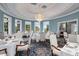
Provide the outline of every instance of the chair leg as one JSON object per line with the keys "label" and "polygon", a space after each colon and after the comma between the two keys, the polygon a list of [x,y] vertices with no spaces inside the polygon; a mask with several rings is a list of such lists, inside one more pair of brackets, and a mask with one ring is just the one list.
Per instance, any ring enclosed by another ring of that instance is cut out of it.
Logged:
{"label": "chair leg", "polygon": [[17,51],[16,51],[16,55],[17,57],[19,52]]}
{"label": "chair leg", "polygon": [[5,49],[5,53],[7,54],[7,49]]}
{"label": "chair leg", "polygon": [[27,56],[29,56],[30,51],[29,47],[27,51]]}
{"label": "chair leg", "polygon": [[53,50],[51,50],[51,53],[53,57]]}
{"label": "chair leg", "polygon": [[52,56],[59,56],[55,54],[54,55],[53,51],[54,50],[51,50],[52,54],[51,52]]}

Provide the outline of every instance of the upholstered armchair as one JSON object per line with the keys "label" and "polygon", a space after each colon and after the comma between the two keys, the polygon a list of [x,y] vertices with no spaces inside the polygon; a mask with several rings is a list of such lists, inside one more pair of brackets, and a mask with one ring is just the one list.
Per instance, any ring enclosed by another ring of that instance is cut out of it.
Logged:
{"label": "upholstered armchair", "polygon": [[18,55],[18,51],[26,51],[28,56],[29,44],[25,45],[24,43],[19,44],[21,45],[16,45],[16,55]]}
{"label": "upholstered armchair", "polygon": [[[64,38],[67,39],[68,37],[68,33],[66,32],[64,32]],[[67,40],[66,39],[66,41],[67,41]]]}
{"label": "upholstered armchair", "polygon": [[51,35],[50,31],[48,31],[45,36],[45,39],[50,39],[50,33]]}
{"label": "upholstered armchair", "polygon": [[38,32],[34,32],[36,33],[33,33],[32,37],[31,37],[33,41],[39,42],[40,38],[40,33]]}
{"label": "upholstered armchair", "polygon": [[[63,56],[75,56],[79,55],[79,51],[78,44],[79,40],[78,42],[79,38],[78,40],[79,36],[78,35],[70,34],[69,33],[67,40],[66,38],[67,42],[66,45],[60,50],[62,51],[61,54]],[[77,49],[78,49],[78,50],[77,51]]]}
{"label": "upholstered armchair", "polygon": [[7,56],[7,49],[6,48],[4,49],[0,49],[0,56]]}
{"label": "upholstered armchair", "polygon": [[36,40],[35,35],[36,37],[36,33],[33,33],[31,38],[33,42],[34,41]]}
{"label": "upholstered armchair", "polygon": [[36,42],[39,42],[40,40],[40,33],[36,33]]}
{"label": "upholstered armchair", "polygon": [[51,34],[50,36],[50,40],[51,50],[54,56],[55,55],[60,55],[61,50],[62,49],[58,47],[56,35],[55,34]]}
{"label": "upholstered armchair", "polygon": [[44,43],[45,39],[45,34],[46,33],[42,32],[40,34],[40,41],[43,41]]}

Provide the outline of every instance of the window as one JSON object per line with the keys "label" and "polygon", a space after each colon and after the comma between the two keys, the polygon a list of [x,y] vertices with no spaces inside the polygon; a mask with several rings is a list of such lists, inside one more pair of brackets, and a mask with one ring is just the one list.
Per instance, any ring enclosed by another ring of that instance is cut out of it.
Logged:
{"label": "window", "polygon": [[6,34],[4,35],[10,34],[8,35],[12,34],[12,18],[10,16],[4,15],[3,20],[3,32]]}
{"label": "window", "polygon": [[4,22],[3,20],[4,26],[3,27],[5,28],[3,28],[5,33],[8,34],[8,18],[6,17],[4,17]]}
{"label": "window", "polygon": [[30,32],[31,28],[31,22],[25,22],[25,31]]}
{"label": "window", "polygon": [[22,21],[20,20],[15,20],[15,24],[16,32],[20,31],[21,33],[22,29]]}
{"label": "window", "polygon": [[36,32],[40,32],[40,23],[39,22],[35,22],[34,26],[35,24],[34,31]]}
{"label": "window", "polygon": [[45,21],[47,22],[43,22],[43,32],[48,32],[49,28],[49,21]]}
{"label": "window", "polygon": [[59,25],[59,32],[61,31],[65,32],[64,31],[68,33],[69,34],[73,33],[77,33],[78,31],[77,21],[75,19],[74,21],[70,21],[64,22],[59,23],[60,27]]}

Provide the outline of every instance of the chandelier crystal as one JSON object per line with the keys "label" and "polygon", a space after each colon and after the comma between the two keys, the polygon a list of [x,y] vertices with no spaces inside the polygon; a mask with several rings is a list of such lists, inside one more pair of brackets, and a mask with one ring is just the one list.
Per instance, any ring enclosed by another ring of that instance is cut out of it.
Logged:
{"label": "chandelier crystal", "polygon": [[43,15],[39,13],[39,15],[38,13],[35,17],[35,19],[40,22],[43,20],[44,20],[44,16]]}
{"label": "chandelier crystal", "polygon": [[42,13],[41,5],[39,5],[39,7],[37,15],[35,17],[36,20],[40,22],[44,20],[44,15]]}

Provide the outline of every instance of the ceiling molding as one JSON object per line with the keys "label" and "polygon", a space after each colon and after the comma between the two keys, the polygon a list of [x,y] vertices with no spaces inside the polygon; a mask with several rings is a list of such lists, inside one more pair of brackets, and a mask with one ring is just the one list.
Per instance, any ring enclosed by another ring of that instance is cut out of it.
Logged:
{"label": "ceiling molding", "polygon": [[[79,9],[78,9],[79,7],[77,5],[73,4],[74,5],[72,9],[72,5],[71,4],[68,4],[69,5],[65,4],[65,5],[64,4],[58,4],[56,5],[57,8],[55,8],[55,9],[53,8],[53,9],[51,9],[51,12],[46,12],[46,11],[50,11],[50,9],[47,10],[45,10],[45,13],[44,13],[45,15],[44,16],[46,16],[45,20],[44,21],[46,21],[46,20],[53,20],[53,19],[58,19],[58,18],[61,18],[73,14],[73,13],[79,12]],[[22,10],[19,9],[17,10],[16,10],[16,7],[17,5],[16,6],[15,5],[13,5],[12,7],[11,6],[9,6],[10,4],[9,5],[4,4],[4,5],[2,3],[3,7],[0,5],[0,8],[6,14],[13,17],[18,18],[18,19],[27,20],[28,21],[29,20],[29,21],[37,21],[35,20],[33,15],[36,15],[28,12],[28,10],[32,12],[33,11],[35,12],[34,10],[36,9],[32,8],[33,10],[30,9],[27,10],[27,9],[23,9],[21,8]],[[50,7],[50,5],[47,5],[47,7]],[[15,8],[14,9],[12,9],[13,8],[13,6],[15,6]],[[2,8],[8,6],[7,8]],[[19,11],[20,13],[15,13]],[[23,4],[23,6],[26,6]],[[59,12],[58,9],[60,9]],[[12,10],[9,12],[9,10]],[[37,6],[38,4],[36,4]],[[64,5],[63,7],[62,5]],[[20,13],[22,13],[21,15]],[[50,14],[48,15],[48,13]],[[59,5],[59,7],[58,6]],[[76,6],[76,8],[75,7]],[[59,8],[59,7],[61,7]],[[63,8],[64,7],[64,9]],[[7,9],[7,8],[9,8]],[[25,10],[23,11],[23,10]],[[60,10],[62,10],[60,11]],[[24,13],[24,12],[26,12]],[[27,4],[26,5],[27,5]],[[53,4],[52,5],[53,5]],[[79,5],[79,4],[78,4]],[[20,6],[20,5],[19,5]],[[44,6],[45,7],[45,6]],[[62,9],[61,9],[62,8]],[[54,9],[54,10],[53,10]],[[55,11],[56,10],[56,11]],[[71,11],[70,11],[71,10]],[[14,11],[14,12],[13,12]],[[16,12],[15,12],[16,11]],[[22,12],[21,11],[22,11]],[[67,12],[68,11],[68,12]],[[57,12],[57,13],[56,13]],[[22,17],[21,17],[22,16]]]}
{"label": "ceiling molding", "polygon": [[69,15],[79,12],[79,9],[76,10],[71,12],[64,15],[58,16],[54,18],[55,17],[49,18],[48,17],[47,22],[49,20],[56,19],[68,16]]}

